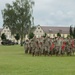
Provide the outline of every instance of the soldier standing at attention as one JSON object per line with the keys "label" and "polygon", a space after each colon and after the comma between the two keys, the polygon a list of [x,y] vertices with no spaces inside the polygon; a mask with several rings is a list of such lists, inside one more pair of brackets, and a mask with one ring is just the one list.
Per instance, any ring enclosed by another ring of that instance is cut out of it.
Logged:
{"label": "soldier standing at attention", "polygon": [[25,53],[28,53],[29,47],[29,41],[27,39],[24,45]]}
{"label": "soldier standing at attention", "polygon": [[48,48],[47,45],[48,47],[47,42],[47,37],[45,37],[44,44],[44,55],[46,56],[48,52]]}
{"label": "soldier standing at attention", "polygon": [[60,38],[60,37],[57,38],[56,47],[56,55],[60,54],[59,55],[61,54],[61,47],[62,43],[60,42],[62,42]]}
{"label": "soldier standing at attention", "polygon": [[35,46],[34,39],[32,39],[31,42],[31,51],[33,57],[35,54]]}
{"label": "soldier standing at attention", "polygon": [[58,42],[59,51],[59,55],[61,55],[61,53],[62,41],[61,37],[58,37],[58,41],[57,44]]}

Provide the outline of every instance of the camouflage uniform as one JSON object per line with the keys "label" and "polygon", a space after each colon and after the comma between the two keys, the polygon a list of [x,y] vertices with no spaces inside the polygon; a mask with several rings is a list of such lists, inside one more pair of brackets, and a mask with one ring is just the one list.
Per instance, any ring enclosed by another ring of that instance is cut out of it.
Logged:
{"label": "camouflage uniform", "polygon": [[44,51],[45,55],[48,55],[48,46],[49,44],[47,38],[45,38],[45,43],[44,44],[45,48]]}
{"label": "camouflage uniform", "polygon": [[62,41],[60,37],[57,42],[59,53],[60,56],[61,52]]}
{"label": "camouflage uniform", "polygon": [[25,53],[28,53],[29,47],[29,41],[27,40],[24,45]]}

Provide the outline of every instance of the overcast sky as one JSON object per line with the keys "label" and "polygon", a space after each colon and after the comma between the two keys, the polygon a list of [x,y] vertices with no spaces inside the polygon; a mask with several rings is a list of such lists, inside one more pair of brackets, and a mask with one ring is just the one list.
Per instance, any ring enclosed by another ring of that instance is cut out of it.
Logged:
{"label": "overcast sky", "polygon": [[[38,24],[42,25],[57,26],[66,26],[75,25],[75,0],[35,0],[35,4],[34,8],[33,12],[34,11],[33,13],[34,17],[34,21],[35,25],[39,25]],[[3,21],[1,11],[2,10],[4,9],[6,3],[13,3],[11,2],[16,0],[1,0],[0,3],[0,27],[2,27],[3,23]]]}

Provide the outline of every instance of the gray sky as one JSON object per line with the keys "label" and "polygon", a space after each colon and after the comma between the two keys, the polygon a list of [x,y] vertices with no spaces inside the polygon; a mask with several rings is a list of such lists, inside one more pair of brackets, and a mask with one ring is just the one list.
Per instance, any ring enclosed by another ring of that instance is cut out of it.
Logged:
{"label": "gray sky", "polygon": [[[34,8],[33,12],[34,11],[33,13],[34,17],[34,21],[35,25],[39,25],[37,24],[43,25],[58,26],[66,26],[75,25],[75,0],[35,0],[35,4]],[[4,9],[6,3],[13,3],[11,2],[16,0],[1,0],[0,3],[0,11],[3,9]],[[3,20],[2,17],[1,12],[0,13],[0,26],[1,28],[3,24]]]}

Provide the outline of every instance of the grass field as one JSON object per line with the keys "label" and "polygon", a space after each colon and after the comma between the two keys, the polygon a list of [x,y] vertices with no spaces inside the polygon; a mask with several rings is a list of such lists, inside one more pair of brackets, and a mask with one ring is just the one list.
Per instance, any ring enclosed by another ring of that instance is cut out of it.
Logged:
{"label": "grass field", "polygon": [[19,46],[0,46],[0,75],[75,75],[75,56],[62,56],[64,57],[59,56],[61,57],[57,56],[59,57],[54,56],[50,57],[52,56],[45,56],[47,57],[43,56],[37,56],[33,57],[30,55],[28,55],[24,54],[24,50],[23,47]]}

